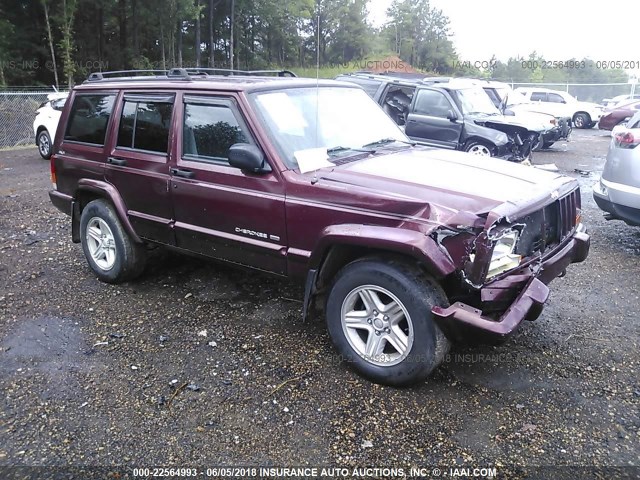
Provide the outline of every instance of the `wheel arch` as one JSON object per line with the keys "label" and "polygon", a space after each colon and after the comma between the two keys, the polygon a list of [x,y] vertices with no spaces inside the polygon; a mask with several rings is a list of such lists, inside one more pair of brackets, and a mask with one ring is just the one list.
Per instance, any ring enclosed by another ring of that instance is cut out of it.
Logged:
{"label": "wheel arch", "polygon": [[36,130],[36,144],[37,142],[38,137],[42,131],[46,131],[49,135],[51,139],[51,135],[46,127],[47,126],[41,125],[40,124]]}
{"label": "wheel arch", "polygon": [[78,183],[78,187],[74,196],[74,201],[72,211],[72,241],[76,243],[80,243],[80,217],[87,204],[94,200],[101,199],[107,200],[114,209],[123,227],[131,237],[135,243],[143,243],[142,239],[138,236],[130,222],[127,213],[127,208],[122,198],[113,185],[103,181],[88,179],[81,179]]}
{"label": "wheel arch", "polygon": [[422,232],[391,227],[384,227],[352,224],[327,227],[310,258],[305,293],[303,316],[306,317],[311,300],[317,293],[324,291],[341,268],[360,258],[374,256],[393,256],[415,264],[436,280],[440,280],[455,272],[456,266],[446,252],[430,237]]}

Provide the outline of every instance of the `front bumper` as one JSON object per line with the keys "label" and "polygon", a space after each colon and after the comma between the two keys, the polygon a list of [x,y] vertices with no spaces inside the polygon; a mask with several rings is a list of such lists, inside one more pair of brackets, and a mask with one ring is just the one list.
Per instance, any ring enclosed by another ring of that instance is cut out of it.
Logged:
{"label": "front bumper", "polygon": [[487,316],[480,310],[460,302],[454,304],[446,308],[436,306],[431,309],[435,321],[449,339],[459,342],[495,344],[503,343],[516,330],[523,320],[535,320],[540,314],[549,295],[548,284],[557,277],[562,275],[570,264],[584,261],[588,255],[590,244],[590,237],[581,225],[570,239],[550,257],[545,258],[539,268],[534,271],[528,267],[498,281],[488,284],[481,289],[481,298],[486,299],[499,296],[524,284],[520,293],[506,310],[497,320]]}

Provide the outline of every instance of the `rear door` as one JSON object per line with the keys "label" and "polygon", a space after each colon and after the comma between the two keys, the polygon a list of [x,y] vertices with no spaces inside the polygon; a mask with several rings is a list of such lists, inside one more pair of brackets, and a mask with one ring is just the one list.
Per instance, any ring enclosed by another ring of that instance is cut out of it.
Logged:
{"label": "rear door", "polygon": [[[462,116],[455,105],[442,91],[425,88],[418,88],[415,94],[409,112],[405,129],[405,133],[413,140],[430,145],[457,150],[463,126]],[[450,119],[450,113],[454,113],[457,119]]]}
{"label": "rear door", "polygon": [[104,180],[104,163],[107,156],[107,148],[109,124],[117,97],[117,91],[75,91],[69,100],[71,104],[66,118],[61,119],[65,126],[58,129],[55,145],[58,145],[54,159],[57,173],[58,185],[58,190],[68,194],[74,195],[80,179]]}
{"label": "rear door", "polygon": [[284,187],[277,171],[259,174],[246,173],[228,164],[228,149],[235,143],[257,144],[239,107],[239,98],[231,94],[216,95],[206,94],[185,94],[178,102],[180,129],[174,150],[179,153],[171,177],[171,187],[175,216],[175,232],[178,247],[197,253],[279,274],[286,274],[286,241]]}
{"label": "rear door", "polygon": [[106,170],[106,180],[114,185],[124,200],[132,226],[140,237],[170,245],[176,242],[171,228],[172,212],[171,197],[169,191],[169,163],[168,146],[172,140],[171,127],[173,120],[175,93],[136,92],[122,94],[118,103],[117,115],[119,120],[112,148],[107,159]]}

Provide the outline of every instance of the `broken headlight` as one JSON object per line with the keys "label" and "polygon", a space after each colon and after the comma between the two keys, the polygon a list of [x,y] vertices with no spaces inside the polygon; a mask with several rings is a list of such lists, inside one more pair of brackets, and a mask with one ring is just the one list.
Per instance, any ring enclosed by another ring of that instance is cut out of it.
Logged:
{"label": "broken headlight", "polygon": [[523,256],[512,253],[514,252],[519,235],[518,231],[513,230],[509,230],[502,235],[496,242],[494,246],[488,271],[486,278],[489,279],[508,270],[515,268],[520,265],[522,257]]}

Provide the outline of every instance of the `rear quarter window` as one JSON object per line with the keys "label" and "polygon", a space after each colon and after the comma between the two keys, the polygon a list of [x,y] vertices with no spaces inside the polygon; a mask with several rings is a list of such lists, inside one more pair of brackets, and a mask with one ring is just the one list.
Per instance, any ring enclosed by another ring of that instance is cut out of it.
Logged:
{"label": "rear quarter window", "polygon": [[64,140],[99,145],[104,145],[107,127],[113,108],[116,94],[78,94],[74,98],[66,128]]}

